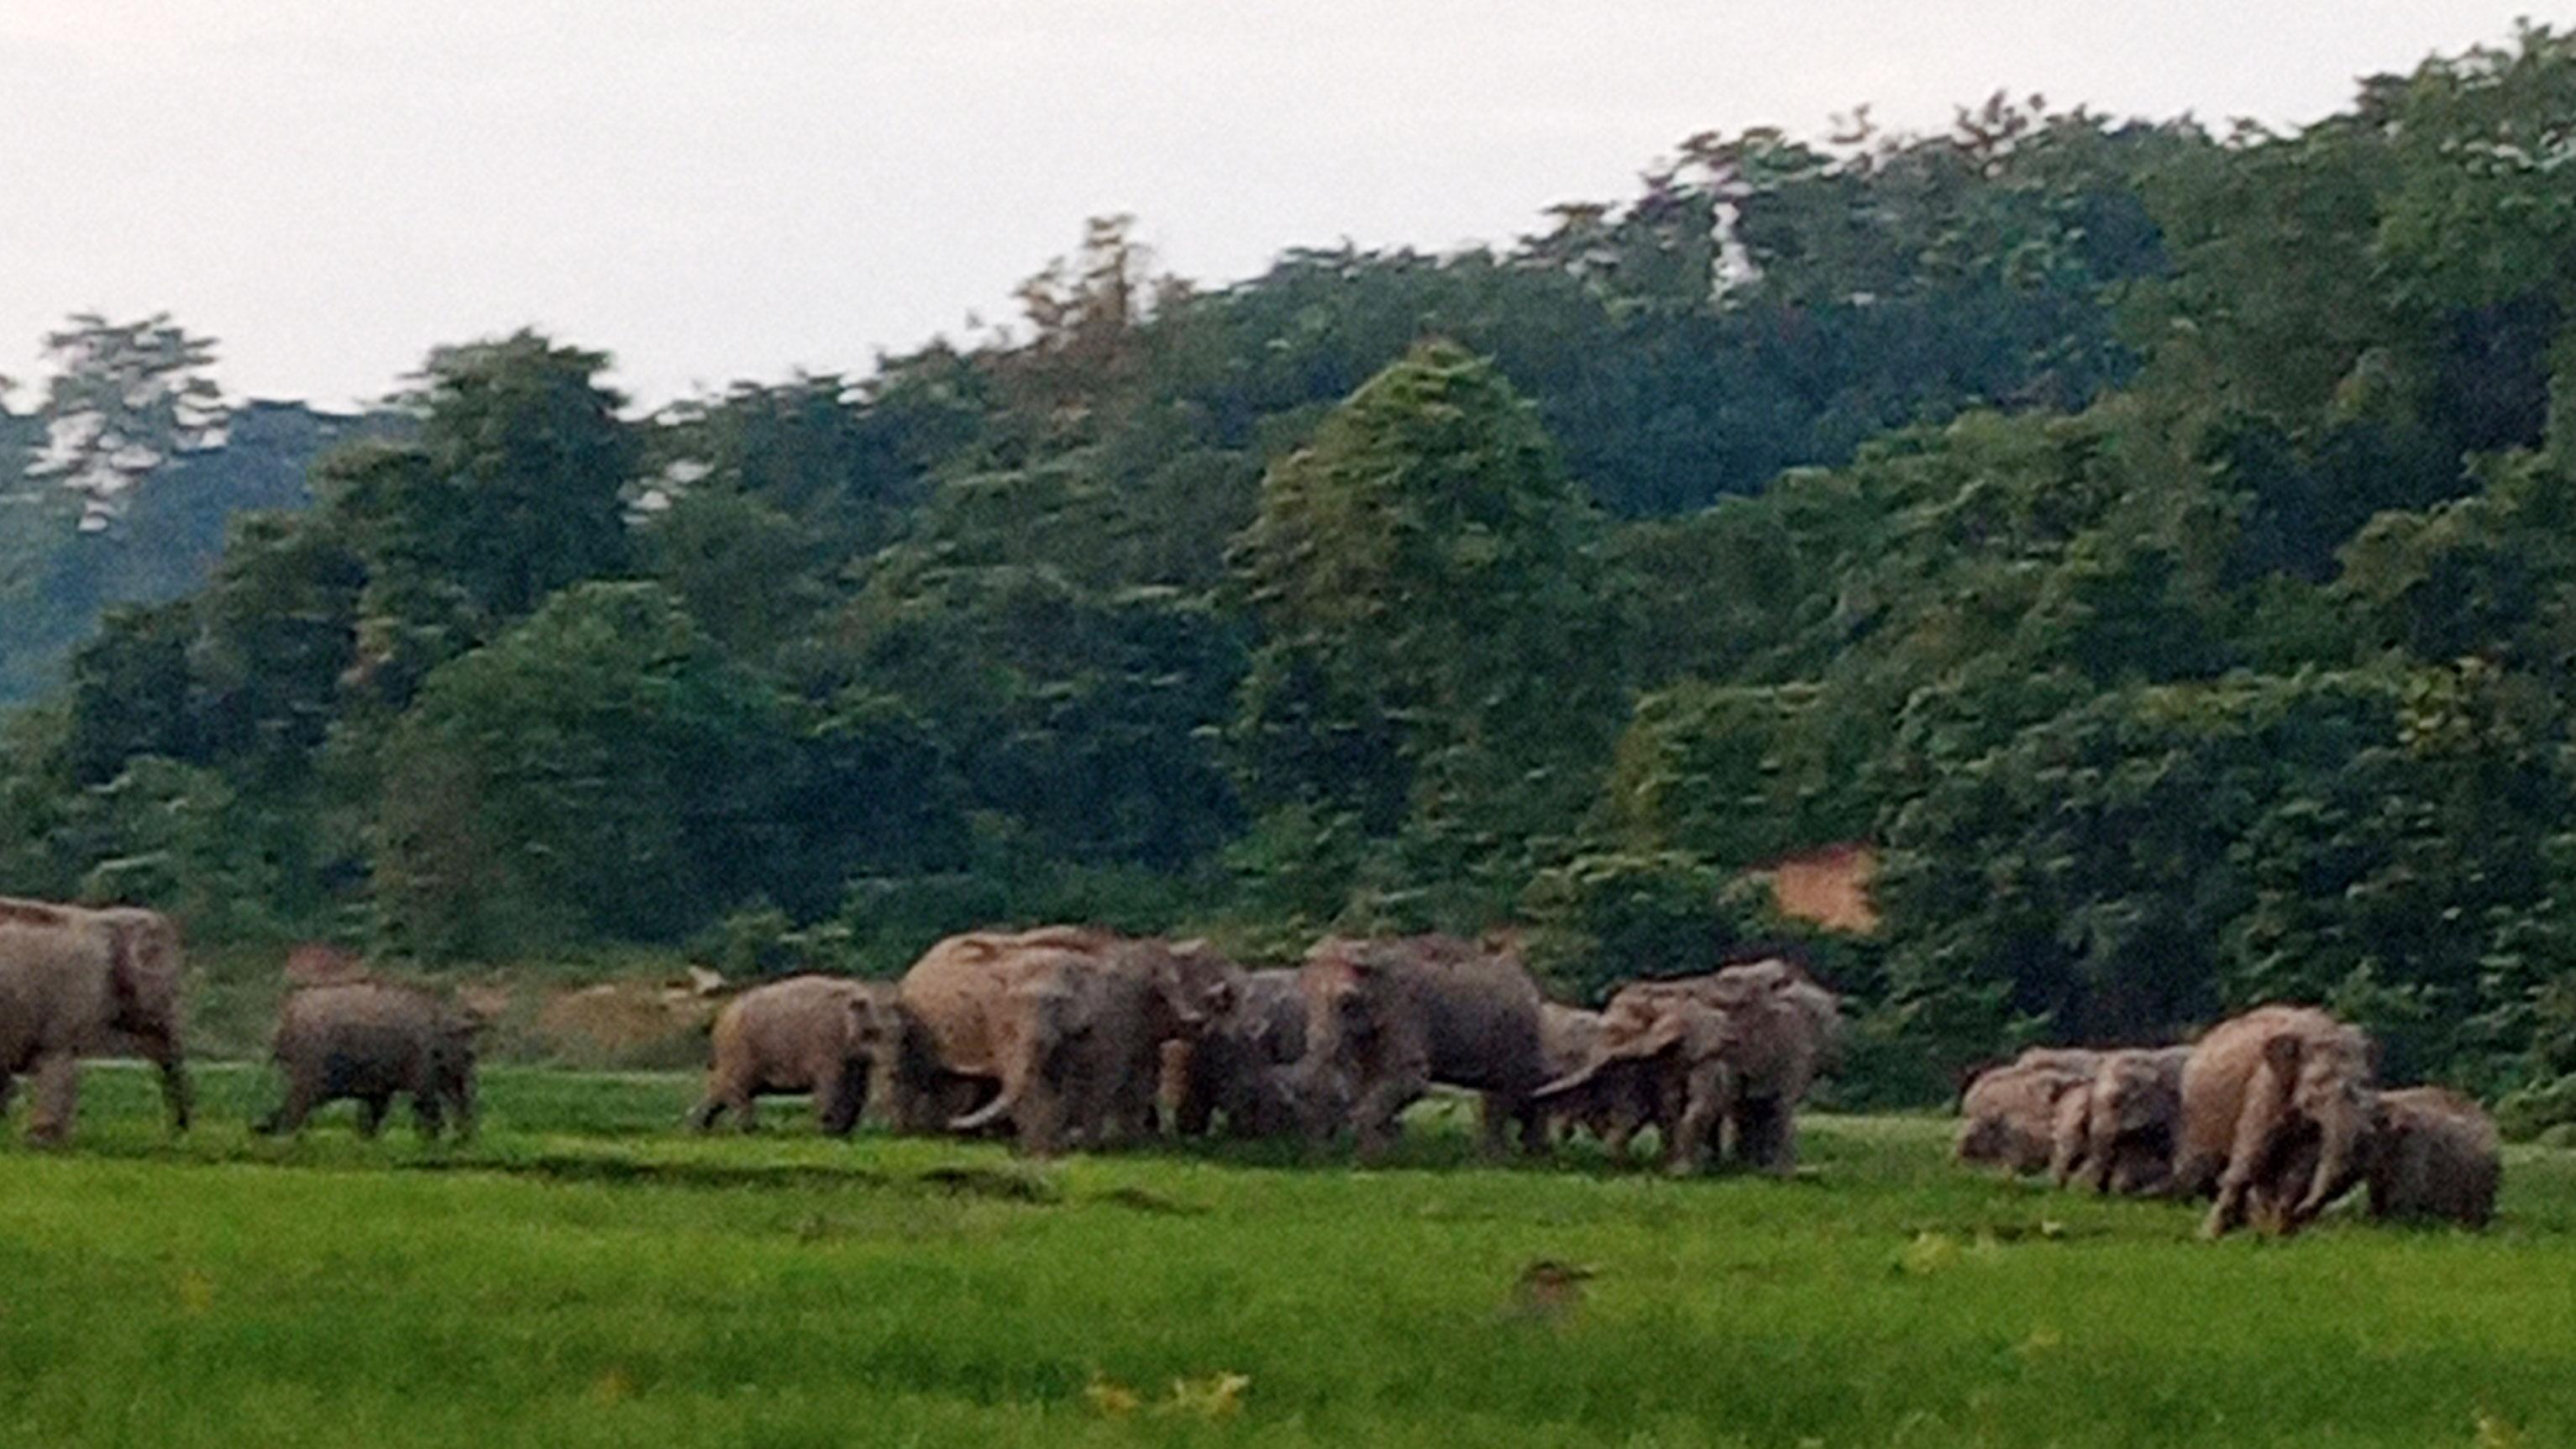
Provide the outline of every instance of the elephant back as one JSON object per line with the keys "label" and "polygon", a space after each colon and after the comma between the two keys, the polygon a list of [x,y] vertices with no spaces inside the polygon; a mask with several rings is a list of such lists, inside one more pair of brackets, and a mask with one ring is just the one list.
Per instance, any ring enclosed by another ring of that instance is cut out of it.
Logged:
{"label": "elephant back", "polygon": [[800,975],[750,989],[729,1002],[717,1016],[712,1035],[719,1059],[741,1058],[808,1066],[846,1054],[851,1033],[850,1001],[867,993],[867,984],[850,979],[818,975]]}
{"label": "elephant back", "polygon": [[996,1019],[1006,994],[1029,968],[1033,956],[1086,946],[1091,934],[1055,926],[1030,933],[973,932],[947,938],[933,945],[900,979],[896,996],[943,1070],[967,1076],[993,1076],[999,1073]]}
{"label": "elephant back", "polygon": [[49,1049],[87,1049],[107,1026],[114,1013],[112,939],[92,914],[79,908],[0,897],[0,1070],[24,1070],[34,1055]]}
{"label": "elephant back", "polygon": [[2202,1188],[2229,1156],[2249,1089],[2267,1066],[2266,1052],[2275,1038],[2296,1037],[2304,1048],[2321,1049],[2344,1059],[2367,1079],[2370,1051],[2367,1037],[2318,1008],[2278,1004],[2258,1007],[2217,1024],[2190,1046],[2180,1074],[2181,1113],[2177,1160],[2190,1168],[2189,1188]]}
{"label": "elephant back", "polygon": [[369,980],[305,987],[291,994],[283,1006],[273,1042],[275,1059],[291,1068],[341,1062],[359,1063],[371,1073],[409,1081],[429,1065],[434,1055],[459,1041],[470,1044],[474,1025],[471,1016],[431,992],[399,983]]}

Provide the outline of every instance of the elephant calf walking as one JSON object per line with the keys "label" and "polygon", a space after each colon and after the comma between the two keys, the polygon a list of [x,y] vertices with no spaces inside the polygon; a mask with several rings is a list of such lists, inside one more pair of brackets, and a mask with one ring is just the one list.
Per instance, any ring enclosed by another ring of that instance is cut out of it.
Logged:
{"label": "elephant calf walking", "polygon": [[687,1116],[690,1127],[707,1131],[729,1110],[742,1132],[756,1127],[755,1098],[763,1094],[812,1092],[821,1131],[844,1136],[857,1124],[876,1074],[893,1069],[893,1053],[902,1042],[903,1024],[891,987],[820,975],[804,975],[754,988],[725,1005],[712,1027],[713,1060],[705,1094]]}
{"label": "elephant calf walking", "polygon": [[2366,1155],[2369,1206],[2373,1217],[2447,1221],[2483,1228],[2492,1218],[2501,1176],[2501,1154],[2494,1122],[2476,1102],[2441,1088],[2424,1087],[2381,1093]]}
{"label": "elephant calf walking", "polygon": [[436,1138],[452,1111],[461,1136],[471,1136],[475,1123],[476,1037],[483,1024],[474,1015],[429,992],[396,983],[361,981],[301,988],[284,1006],[273,1043],[273,1057],[287,1080],[282,1105],[256,1128],[267,1134],[298,1132],[315,1108],[344,1097],[361,1103],[361,1133],[376,1135],[394,1097],[410,1095],[419,1131]]}

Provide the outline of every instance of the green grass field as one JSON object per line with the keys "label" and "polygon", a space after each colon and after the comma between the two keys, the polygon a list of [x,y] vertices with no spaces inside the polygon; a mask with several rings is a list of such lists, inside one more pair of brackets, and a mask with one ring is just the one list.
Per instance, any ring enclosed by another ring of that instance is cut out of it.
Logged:
{"label": "green grass field", "polygon": [[[1811,1119],[1800,1179],[1668,1181],[1572,1164],[1484,1169],[1435,1105],[1399,1168],[1364,1174],[1261,1152],[1146,1152],[1024,1170],[996,1148],[873,1136],[822,1142],[791,1105],[754,1138],[687,1139],[670,1128],[695,1092],[689,1077],[487,1072],[485,1134],[467,1148],[419,1145],[403,1121],[364,1143],[339,1107],[296,1143],[256,1140],[244,1127],[274,1090],[260,1071],[207,1069],[201,1129],[176,1145],[161,1137],[145,1077],[93,1068],[76,1147],[57,1154],[0,1146],[0,1446],[1328,1444],[1343,1445],[2562,1445],[2576,1442],[2576,1152],[2517,1151],[2499,1227],[2482,1237],[2335,1223],[2293,1243],[2192,1241],[2189,1207],[2093,1200],[1967,1174],[1944,1161],[1945,1123],[1900,1119]],[[1591,1270],[1569,1302],[1541,1303],[1519,1286],[1529,1265],[1549,1259]]]}

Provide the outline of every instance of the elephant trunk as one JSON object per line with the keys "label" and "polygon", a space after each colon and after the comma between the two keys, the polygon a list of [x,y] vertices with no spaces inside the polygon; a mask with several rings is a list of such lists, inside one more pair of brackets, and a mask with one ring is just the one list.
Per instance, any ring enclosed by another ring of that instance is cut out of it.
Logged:
{"label": "elephant trunk", "polygon": [[2304,1195],[2293,1210],[2293,1221],[2311,1221],[2353,1181],[2368,1113],[2352,1104],[2339,1103],[2338,1108],[2320,1120],[2320,1143],[2313,1177]]}

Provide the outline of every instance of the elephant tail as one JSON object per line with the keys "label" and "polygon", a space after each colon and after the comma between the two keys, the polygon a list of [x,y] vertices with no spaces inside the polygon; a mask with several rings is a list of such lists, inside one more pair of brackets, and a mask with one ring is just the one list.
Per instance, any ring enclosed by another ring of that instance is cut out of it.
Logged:
{"label": "elephant tail", "polygon": [[980,1131],[1009,1116],[1016,1106],[1018,1094],[1011,1090],[1004,1090],[983,1107],[950,1120],[948,1127],[952,1132],[967,1133]]}

